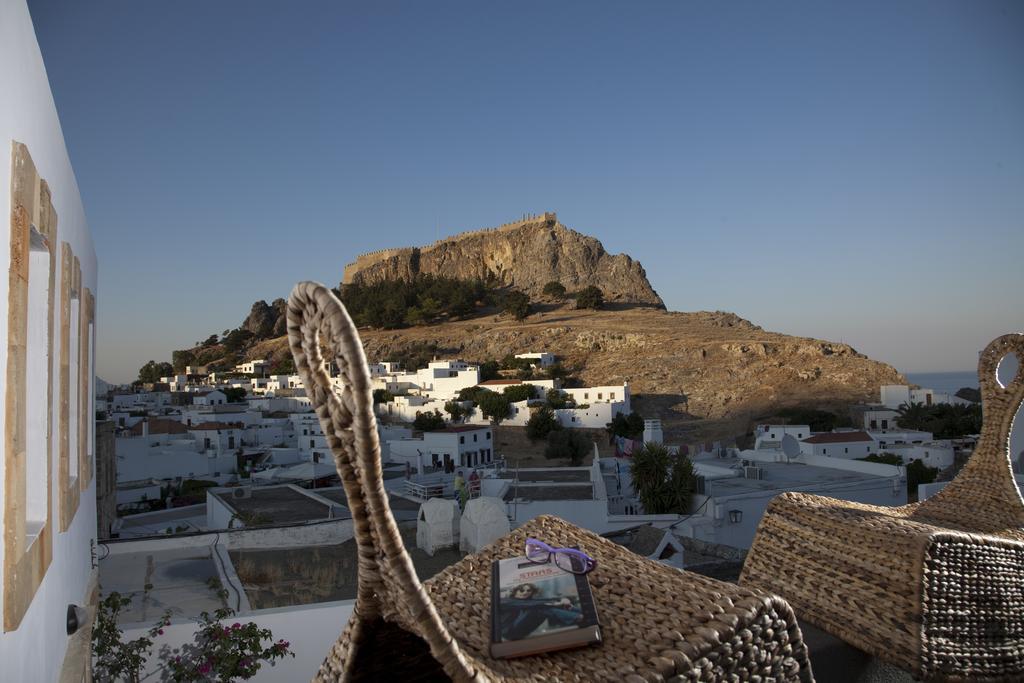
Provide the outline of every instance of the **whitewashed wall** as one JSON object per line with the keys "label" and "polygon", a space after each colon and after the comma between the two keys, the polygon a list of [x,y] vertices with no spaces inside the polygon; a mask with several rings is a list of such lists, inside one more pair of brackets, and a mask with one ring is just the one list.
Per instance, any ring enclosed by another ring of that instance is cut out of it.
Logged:
{"label": "whitewashed wall", "polygon": [[[6,275],[0,279],[0,337],[6,350],[8,311],[8,281],[10,233],[11,140],[26,144],[39,173],[51,187],[53,204],[58,216],[58,241],[67,241],[80,260],[84,285],[97,295],[97,326],[102,301],[97,290],[97,260],[74,175],[26,2],[19,0],[0,1],[0,83],[4,84],[0,101],[0,243],[0,271]],[[92,578],[89,542],[96,537],[95,483],[81,493],[78,512],[66,532],[59,533],[57,437],[53,439],[50,455],[53,491],[49,519],[54,531],[52,561],[18,629],[0,634],[1,678],[6,681],[52,681],[58,678],[68,640],[65,629],[66,607],[69,603],[83,604]],[[58,363],[60,342],[59,322],[54,329],[53,417],[55,437],[59,412]],[[0,354],[0,382],[6,382],[7,351]],[[5,392],[0,391],[0,416],[6,415]],[[61,261],[57,257],[55,284],[59,289]],[[3,470],[0,466],[0,500],[5,487]],[[0,542],[0,566],[4,559],[4,547]]]}

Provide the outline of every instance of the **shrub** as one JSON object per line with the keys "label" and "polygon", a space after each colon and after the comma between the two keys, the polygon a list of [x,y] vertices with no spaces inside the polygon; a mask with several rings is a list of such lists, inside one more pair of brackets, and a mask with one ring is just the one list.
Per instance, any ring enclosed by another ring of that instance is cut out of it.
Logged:
{"label": "shrub", "polygon": [[548,444],[544,453],[545,457],[549,459],[568,459],[573,466],[580,465],[586,457],[593,449],[593,443],[586,435],[576,430],[568,429],[559,429],[548,432]]}
{"label": "shrub", "polygon": [[566,294],[566,289],[559,281],[550,281],[544,285],[542,292],[545,296],[557,299],[563,299]]}
{"label": "shrub", "polygon": [[512,403],[528,400],[534,397],[535,393],[535,386],[527,384],[507,386],[503,391],[503,395]]}
{"label": "shrub", "polygon": [[484,417],[489,419],[496,424],[500,424],[501,421],[508,417],[510,406],[509,400],[505,395],[490,391],[480,395],[479,394],[477,403]]}
{"label": "shrub", "polygon": [[576,296],[576,309],[601,309],[604,304],[603,293],[598,287],[591,285],[578,292]]}
{"label": "shrub", "polygon": [[433,412],[417,412],[413,424],[413,429],[421,431],[434,431],[444,429],[446,423],[443,416],[436,408]]}
{"label": "shrub", "polygon": [[531,441],[537,441],[542,439],[546,439],[551,432],[562,429],[561,425],[551,408],[544,406],[534,412],[531,416],[526,425],[526,434]]}
{"label": "shrub", "polygon": [[449,414],[450,420],[454,422],[459,420],[466,416],[468,411],[463,407],[459,401],[455,400],[447,401],[444,407],[445,411]]}
{"label": "shrub", "polygon": [[518,290],[514,290],[504,295],[501,306],[502,312],[511,315],[517,320],[523,320],[528,317],[531,311],[530,301],[528,296],[524,293]]}

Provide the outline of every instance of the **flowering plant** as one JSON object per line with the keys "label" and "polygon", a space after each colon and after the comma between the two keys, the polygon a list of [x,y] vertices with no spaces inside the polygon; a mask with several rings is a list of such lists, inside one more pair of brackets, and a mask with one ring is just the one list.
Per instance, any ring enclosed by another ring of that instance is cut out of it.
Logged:
{"label": "flowering plant", "polygon": [[149,657],[154,638],[164,633],[163,627],[169,624],[169,613],[165,613],[161,620],[149,630],[145,636],[129,641],[122,641],[123,633],[117,625],[117,618],[120,612],[131,603],[131,598],[122,596],[117,592],[112,592],[98,603],[96,619],[92,634],[92,642],[94,658],[94,676],[96,680],[125,680],[133,683],[139,680],[140,671]]}
{"label": "flowering plant", "polygon": [[226,627],[222,622],[235,614],[234,610],[223,606],[212,614],[204,611],[200,616],[200,627],[194,637],[194,642],[173,651],[167,658],[167,665],[171,679],[177,683],[187,681],[219,681],[224,682],[248,679],[255,675],[264,662],[270,662],[272,667],[276,660],[288,655],[295,656],[289,649],[290,643],[282,639],[274,643],[272,632],[252,622],[243,624],[238,621]]}
{"label": "flowering plant", "polygon": [[[274,641],[272,632],[252,622],[227,625],[220,623],[236,614],[234,610],[225,607],[200,614],[200,626],[193,636],[193,642],[174,649],[164,645],[158,654],[164,664],[165,678],[177,682],[216,681],[222,683],[251,679],[266,661],[274,666],[275,660],[294,655],[287,640]],[[148,660],[156,638],[164,634],[164,628],[170,624],[170,610],[142,637],[129,641],[123,641],[123,633],[117,623],[118,614],[131,603],[131,598],[112,592],[100,601],[93,631],[94,679],[98,681],[122,680],[137,683],[144,664]],[[223,600],[227,597],[226,591],[220,590],[217,595]]]}

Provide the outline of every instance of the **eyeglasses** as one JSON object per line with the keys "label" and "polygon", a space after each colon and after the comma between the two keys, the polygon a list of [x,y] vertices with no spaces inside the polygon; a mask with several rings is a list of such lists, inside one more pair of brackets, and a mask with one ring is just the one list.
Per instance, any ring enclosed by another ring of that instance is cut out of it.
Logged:
{"label": "eyeglasses", "polygon": [[575,574],[585,574],[593,570],[597,564],[597,560],[574,548],[554,548],[536,539],[528,538],[526,542],[526,558],[531,562],[541,564],[553,561],[556,566],[568,572]]}

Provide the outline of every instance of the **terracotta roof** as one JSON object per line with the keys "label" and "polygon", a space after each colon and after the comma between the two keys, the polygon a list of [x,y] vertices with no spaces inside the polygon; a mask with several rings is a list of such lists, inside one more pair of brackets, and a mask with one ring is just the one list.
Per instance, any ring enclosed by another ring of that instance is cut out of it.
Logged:
{"label": "terracotta roof", "polygon": [[242,423],[231,423],[216,421],[212,421],[189,427],[189,431],[202,431],[228,429],[237,429],[242,427]]}
{"label": "terracotta roof", "polygon": [[515,385],[524,384],[525,382],[521,380],[488,380],[478,384],[477,386],[486,386],[509,385]]}
{"label": "terracotta roof", "polygon": [[431,430],[432,433],[454,433],[474,431],[489,429],[489,425],[454,425],[438,430]]}
{"label": "terracotta roof", "polygon": [[[177,420],[160,418],[148,418],[148,425],[149,434],[184,434],[188,431],[185,425]],[[129,429],[129,433],[135,436],[141,436],[143,433],[143,420],[134,425]]]}
{"label": "terracotta roof", "polygon": [[855,431],[853,432],[838,432],[817,434],[803,440],[803,443],[818,444],[861,442],[869,442],[874,440],[871,436],[862,431]]}

